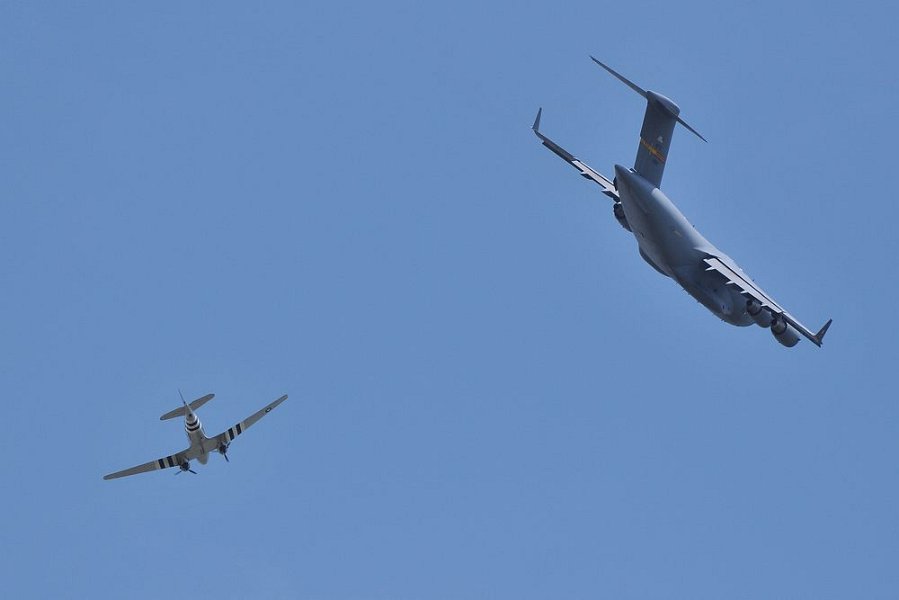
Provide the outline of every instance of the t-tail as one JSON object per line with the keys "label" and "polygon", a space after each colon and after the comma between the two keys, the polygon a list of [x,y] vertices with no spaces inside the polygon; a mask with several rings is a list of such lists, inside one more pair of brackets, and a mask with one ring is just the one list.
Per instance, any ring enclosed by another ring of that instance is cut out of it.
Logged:
{"label": "t-tail", "polygon": [[634,169],[637,173],[656,187],[660,186],[675,124],[679,123],[703,140],[708,141],[679,116],[680,109],[673,101],[655,92],[644,90],[592,56],[593,61],[647,100],[647,106],[642,127]]}
{"label": "t-tail", "polygon": [[160,420],[166,420],[183,416],[198,409],[210,400],[214,398],[214,394],[209,394],[197,399],[188,404],[184,400],[183,395],[181,398],[183,404],[184,405],[166,413],[160,417]]}

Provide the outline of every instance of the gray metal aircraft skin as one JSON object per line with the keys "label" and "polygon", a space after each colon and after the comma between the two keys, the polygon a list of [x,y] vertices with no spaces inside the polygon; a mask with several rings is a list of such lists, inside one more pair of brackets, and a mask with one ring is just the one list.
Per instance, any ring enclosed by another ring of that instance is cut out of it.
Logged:
{"label": "gray metal aircraft skin", "polygon": [[183,406],[172,410],[161,416],[159,420],[166,420],[181,416],[184,416],[184,428],[190,444],[188,448],[174,454],[103,476],[104,480],[115,479],[141,473],[175,467],[180,469],[176,474],[187,471],[196,474],[190,466],[190,461],[196,459],[201,464],[206,465],[210,453],[217,452],[228,462],[227,450],[233,440],[287,399],[287,395],[282,396],[227,430],[211,438],[206,436],[204,429],[195,411],[214,397],[214,394],[208,394],[187,404],[181,397]]}
{"label": "gray metal aircraft skin", "polygon": [[818,332],[812,332],[779,305],[747,276],[732,259],[712,244],[695,229],[665,194],[659,189],[675,124],[679,123],[705,141],[703,137],[680,118],[678,106],[668,98],[654,92],[642,89],[591,56],[593,61],[645,98],[647,104],[634,168],[614,165],[615,178],[611,180],[597,172],[542,134],[539,129],[542,109],[538,113],[532,129],[544,145],[577,169],[581,175],[600,185],[603,192],[614,201],[613,214],[622,226],[634,234],[642,258],[660,273],[674,280],[688,293],[714,314],[727,323],[737,326],[757,325],[770,328],[777,341],[788,347],[795,346],[801,334],[820,348],[824,336],[832,321],[828,321]]}

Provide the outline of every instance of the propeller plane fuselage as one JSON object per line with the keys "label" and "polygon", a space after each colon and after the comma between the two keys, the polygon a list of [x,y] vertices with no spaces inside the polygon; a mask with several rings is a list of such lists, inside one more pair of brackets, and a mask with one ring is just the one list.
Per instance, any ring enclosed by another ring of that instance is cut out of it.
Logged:
{"label": "propeller plane fuselage", "polygon": [[[207,464],[209,452],[220,449],[213,447],[214,441],[206,436],[201,422],[198,416],[192,410],[188,410],[184,416],[185,420],[185,431],[189,441],[190,447],[198,449],[200,453],[197,457],[198,462],[203,465]],[[221,446],[221,448],[227,448],[227,446]]]}

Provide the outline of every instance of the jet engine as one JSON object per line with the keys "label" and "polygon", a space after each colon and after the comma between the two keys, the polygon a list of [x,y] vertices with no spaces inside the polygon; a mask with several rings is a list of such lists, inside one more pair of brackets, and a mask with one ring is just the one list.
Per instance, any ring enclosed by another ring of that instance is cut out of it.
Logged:
{"label": "jet engine", "polygon": [[620,202],[616,202],[613,206],[613,213],[616,219],[623,228],[628,231],[632,231],[628,223],[622,206]]}
{"label": "jet engine", "polygon": [[763,309],[760,303],[754,299],[747,300],[746,308],[747,312],[755,322],[757,324],[762,327],[769,327],[771,324],[773,319],[771,313]]}
{"label": "jet engine", "polygon": [[777,316],[773,316],[771,323],[771,329],[772,333],[779,343],[787,347],[793,347],[799,342],[799,333],[781,317]]}

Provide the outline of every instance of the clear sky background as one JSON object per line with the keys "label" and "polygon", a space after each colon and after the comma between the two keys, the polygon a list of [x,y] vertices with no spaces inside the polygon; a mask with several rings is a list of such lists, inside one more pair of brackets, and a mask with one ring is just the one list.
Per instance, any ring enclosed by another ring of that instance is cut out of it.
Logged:
{"label": "clear sky background", "polygon": [[[0,580],[8,597],[258,597],[359,599],[560,598],[895,598],[899,590],[899,411],[895,394],[897,271],[896,141],[899,137],[896,12],[885,3],[717,2],[420,3],[170,2],[49,3],[0,1],[0,217],[4,490],[0,498]],[[780,347],[766,330],[726,326],[638,257],[634,240],[613,220],[610,201],[537,142],[529,128],[540,105],[545,132],[604,174],[633,161],[645,102],[588,60],[594,54],[639,84],[672,97],[708,144],[678,129],[662,187],[695,225],[813,330],[834,317],[825,347]],[[216,434],[286,392],[291,399],[232,445],[230,465],[214,455],[196,476],[164,471],[108,482],[101,475],[181,450],[186,442],[181,422],[157,419],[178,404],[178,387],[188,396],[218,395],[199,412],[208,434]]]}

